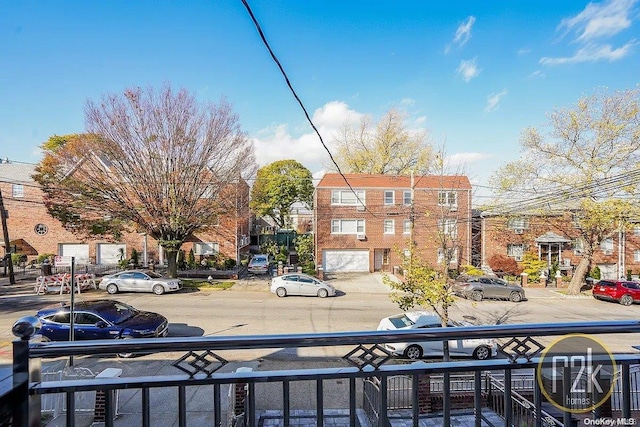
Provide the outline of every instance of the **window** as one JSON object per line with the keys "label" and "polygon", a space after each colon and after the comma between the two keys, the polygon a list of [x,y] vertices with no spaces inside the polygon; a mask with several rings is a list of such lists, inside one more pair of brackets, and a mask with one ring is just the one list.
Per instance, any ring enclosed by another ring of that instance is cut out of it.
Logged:
{"label": "window", "polygon": [[516,230],[520,230],[529,228],[529,223],[528,218],[525,218],[521,217],[519,218],[511,218],[509,219],[507,224],[508,228]]}
{"label": "window", "polygon": [[412,203],[412,192],[410,191],[404,191],[403,194],[403,204],[407,206],[411,205]]}
{"label": "window", "polygon": [[24,197],[24,189],[23,185],[19,184],[13,184],[12,187],[12,197],[16,198],[20,198]]}
{"label": "window", "polygon": [[522,244],[508,244],[507,247],[507,256],[512,257],[518,261],[521,261],[523,257],[524,253],[524,245]]}
{"label": "window", "polygon": [[403,225],[403,234],[410,234],[411,232],[411,220],[407,219],[408,220],[404,220]]}
{"label": "window", "polygon": [[438,195],[438,205],[441,206],[450,206],[454,207],[457,206],[457,193],[454,191],[440,191]]}
{"label": "window", "polygon": [[42,236],[47,234],[48,231],[48,227],[44,224],[38,223],[34,228],[34,232],[38,235]]}
{"label": "window", "polygon": [[602,241],[600,245],[602,250],[605,255],[609,254],[609,255],[613,253],[613,239],[611,238],[607,238]]}
{"label": "window", "polygon": [[634,250],[634,262],[640,262],[640,250]]}
{"label": "window", "polygon": [[95,315],[91,313],[81,312],[75,314],[75,322],[76,324],[85,325],[96,325],[96,323],[102,321],[102,319]]}
{"label": "window", "polygon": [[356,234],[365,232],[365,221],[360,219],[361,220],[349,219],[334,219],[331,223],[331,234]]}
{"label": "window", "polygon": [[193,251],[194,249],[194,255],[213,255],[219,253],[219,244],[216,242],[194,242]]}
{"label": "window", "polygon": [[394,203],[394,191],[392,190],[385,190],[384,193],[384,204],[387,205],[393,205]]}
{"label": "window", "polygon": [[457,223],[456,219],[442,219],[438,221],[439,223],[439,230],[445,237],[454,239],[457,238]]}
{"label": "window", "polygon": [[391,219],[385,219],[383,225],[383,230],[384,234],[394,234],[395,232],[395,220]]}
{"label": "window", "polygon": [[574,253],[577,254],[583,254],[584,252],[584,240],[582,238],[578,238],[573,241],[574,246]]}
{"label": "window", "polygon": [[640,234],[640,225],[634,225],[633,229],[633,233],[635,236],[639,236]]}
{"label": "window", "polygon": [[348,205],[352,206],[365,204],[365,190],[355,190],[355,192],[350,190],[332,190],[332,199],[331,201],[332,205]]}
{"label": "window", "polygon": [[[446,251],[447,256],[450,260],[451,263],[457,262],[457,249],[453,248],[447,248]],[[437,255],[438,259],[437,262],[441,265],[444,261],[444,256],[445,252],[442,248],[438,248],[438,252]]]}

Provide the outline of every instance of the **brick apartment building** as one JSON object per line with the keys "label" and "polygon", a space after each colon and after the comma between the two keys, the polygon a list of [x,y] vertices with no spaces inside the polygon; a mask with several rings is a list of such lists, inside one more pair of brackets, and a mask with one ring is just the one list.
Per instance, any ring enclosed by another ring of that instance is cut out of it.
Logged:
{"label": "brick apartment building", "polygon": [[454,263],[467,264],[471,258],[471,186],[467,176],[400,176],[357,174],[345,174],[328,173],[323,177],[316,188],[314,204],[314,228],[316,235],[316,263],[328,272],[365,271],[391,271],[393,267],[401,265],[401,252],[407,248],[412,236],[423,258],[434,265],[443,260],[443,249],[439,249],[438,229],[451,237],[451,250],[455,251]]}
{"label": "brick apartment building", "polygon": [[[516,217],[507,217],[486,212],[481,215],[482,266],[487,266],[491,257],[497,254],[509,256],[520,262],[526,252],[533,252],[541,260],[546,260],[549,269],[556,263],[562,275],[570,277],[579,263],[584,246],[572,219],[571,213],[560,214],[553,216],[527,215]],[[640,277],[640,223],[627,231],[621,231],[603,241],[593,255],[592,268],[597,266],[601,272],[601,278],[614,279],[627,276],[627,271],[631,270],[634,277]]]}
{"label": "brick apartment building", "polygon": [[[35,170],[35,166],[28,164],[14,163],[4,160],[0,164],[0,186],[7,215],[7,228],[12,252],[27,255],[29,260],[36,259],[38,255],[47,254],[74,256],[78,264],[116,264],[120,259],[122,249],[128,258],[134,248],[140,255],[140,263],[147,261],[164,262],[164,255],[161,248],[154,239],[142,233],[125,233],[118,242],[98,239],[85,239],[72,233],[64,228],[60,222],[49,215],[43,201],[43,194],[38,184],[31,177]],[[206,231],[195,234],[181,248],[188,253],[192,248],[196,256],[202,257],[217,254],[239,261],[240,257],[249,250],[249,186],[243,181],[229,186],[229,199],[235,200],[235,209],[220,219],[220,223]],[[7,253],[2,243],[2,255]]]}

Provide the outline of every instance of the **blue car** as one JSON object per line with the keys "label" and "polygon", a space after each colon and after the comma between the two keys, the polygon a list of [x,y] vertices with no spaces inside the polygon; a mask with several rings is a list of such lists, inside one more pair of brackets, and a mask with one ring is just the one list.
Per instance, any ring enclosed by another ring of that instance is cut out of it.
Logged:
{"label": "blue car", "polygon": [[[168,322],[165,317],[157,313],[142,311],[122,302],[103,299],[105,300],[82,301],[76,302],[74,306],[74,340],[115,339],[165,337],[168,333]],[[69,341],[70,323],[70,305],[43,308],[36,315],[41,321],[40,333],[45,341]]]}

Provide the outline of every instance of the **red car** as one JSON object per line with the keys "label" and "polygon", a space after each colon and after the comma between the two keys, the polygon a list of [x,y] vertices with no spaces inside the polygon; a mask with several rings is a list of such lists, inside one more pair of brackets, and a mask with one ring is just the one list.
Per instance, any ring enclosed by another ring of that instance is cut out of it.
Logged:
{"label": "red car", "polygon": [[629,281],[617,280],[619,281],[605,280],[601,280],[594,285],[592,292],[594,298],[605,300],[616,301],[623,305],[628,306],[632,305],[635,302],[640,302],[640,283]]}

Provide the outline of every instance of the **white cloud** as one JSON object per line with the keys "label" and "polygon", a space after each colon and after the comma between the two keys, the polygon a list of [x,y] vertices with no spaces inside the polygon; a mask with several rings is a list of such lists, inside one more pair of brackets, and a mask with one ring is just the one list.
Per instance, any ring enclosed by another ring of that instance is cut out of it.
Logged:
{"label": "white cloud", "polygon": [[425,124],[427,120],[427,116],[420,116],[415,119],[414,124],[419,127],[421,127]]}
{"label": "white cloud", "polygon": [[565,34],[570,31],[574,31],[578,34],[577,41],[586,42],[603,37],[608,37],[617,34],[631,26],[631,20],[628,15],[632,14],[637,0],[610,0],[600,3],[589,3],[582,12],[575,16],[568,18],[564,18],[559,25],[559,29],[566,29]]}
{"label": "white cloud", "polygon": [[612,61],[620,59],[630,54],[633,48],[637,44],[634,39],[619,48],[603,42],[607,39],[618,34],[631,27],[638,15],[636,9],[637,0],[606,0],[600,3],[589,3],[582,12],[574,16],[562,19],[557,30],[564,30],[563,36],[574,32],[575,38],[570,42],[581,45],[572,56],[558,57],[542,57],[540,63],[546,65],[556,65],[600,61]]}
{"label": "white cloud", "polygon": [[507,93],[507,89],[505,89],[498,93],[496,93],[490,94],[487,98],[487,104],[485,108],[485,112],[490,112],[496,110],[499,106],[499,104],[502,99]]}
{"label": "white cloud", "polygon": [[528,48],[522,48],[517,51],[517,53],[520,57],[521,56],[529,54],[532,51]]}
{"label": "white cloud", "polygon": [[[256,151],[256,158],[260,167],[278,160],[287,159],[295,159],[304,165],[312,171],[319,169],[328,156],[317,135],[309,126],[309,132],[296,137],[291,134],[287,125],[281,124],[261,130],[253,140]],[[346,123],[358,123],[364,115],[348,108],[347,104],[341,101],[332,101],[315,110],[312,120],[322,137],[325,144],[330,147],[334,134],[340,130]]]}
{"label": "white cloud", "polygon": [[415,104],[415,99],[409,98],[405,98],[401,100],[400,104],[403,106],[410,106]]}
{"label": "white cloud", "polygon": [[623,46],[615,49],[610,44],[597,45],[599,44],[590,44],[578,50],[573,56],[567,57],[544,57],[540,59],[540,63],[544,65],[557,65],[577,63],[588,62],[593,62],[602,60],[609,61],[615,61],[626,57],[638,43],[634,39]]}
{"label": "white cloud", "polygon": [[448,53],[450,51],[451,45],[457,45],[460,47],[464,46],[471,38],[471,31],[472,27],[475,22],[476,18],[473,16],[469,16],[464,22],[459,25],[457,29],[452,43],[448,45],[445,49],[445,53]]}
{"label": "white cloud", "polygon": [[463,153],[458,153],[445,157],[445,166],[447,170],[459,170],[464,173],[464,172],[469,173],[470,172],[467,167],[475,163],[482,162],[488,158],[493,157],[489,154],[476,152],[461,152]]}
{"label": "white cloud", "polygon": [[533,72],[525,79],[531,80],[534,79],[542,78],[545,78],[546,76],[541,70],[537,70]]}
{"label": "white cloud", "polygon": [[463,77],[466,83],[478,76],[481,70],[477,67],[477,59],[475,58],[471,60],[462,60],[456,72]]}

